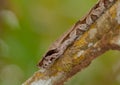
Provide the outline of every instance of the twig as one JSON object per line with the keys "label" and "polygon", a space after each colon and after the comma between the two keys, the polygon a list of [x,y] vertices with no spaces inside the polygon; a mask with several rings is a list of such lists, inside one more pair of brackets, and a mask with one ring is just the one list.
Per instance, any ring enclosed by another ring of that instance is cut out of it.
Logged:
{"label": "twig", "polygon": [[105,11],[103,15],[99,17],[99,19],[90,26],[88,31],[85,32],[81,37],[74,41],[74,43],[66,49],[63,55],[58,59],[55,62],[50,68],[44,71],[41,69],[34,74],[31,78],[26,81],[23,85],[63,85],[65,81],[67,81],[70,77],[74,76],[77,72],[81,71],[82,69],[86,67],[97,57],[98,57],[105,52],[111,49],[116,50],[120,50],[120,0],[116,0],[116,1],[109,9]]}

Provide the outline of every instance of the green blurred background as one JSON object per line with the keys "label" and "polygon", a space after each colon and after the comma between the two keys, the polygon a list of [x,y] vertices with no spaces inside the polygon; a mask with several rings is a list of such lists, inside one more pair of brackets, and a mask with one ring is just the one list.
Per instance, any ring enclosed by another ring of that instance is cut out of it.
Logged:
{"label": "green blurred background", "polygon": [[[67,30],[77,21],[85,14],[86,14],[91,7],[98,1],[96,0],[0,0],[0,85],[20,85],[34,73],[38,69],[36,65],[51,43]],[[89,67],[83,70],[67,82],[66,85],[120,85],[120,52],[116,51],[110,51],[93,61]]]}

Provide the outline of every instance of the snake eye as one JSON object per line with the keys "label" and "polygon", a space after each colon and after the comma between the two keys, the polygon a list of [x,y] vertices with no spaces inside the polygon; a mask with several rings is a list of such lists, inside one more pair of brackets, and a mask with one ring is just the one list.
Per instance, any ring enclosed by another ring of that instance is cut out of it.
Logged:
{"label": "snake eye", "polygon": [[45,57],[48,56],[52,55],[53,54],[58,52],[57,49],[51,49],[53,50],[49,50],[46,54]]}

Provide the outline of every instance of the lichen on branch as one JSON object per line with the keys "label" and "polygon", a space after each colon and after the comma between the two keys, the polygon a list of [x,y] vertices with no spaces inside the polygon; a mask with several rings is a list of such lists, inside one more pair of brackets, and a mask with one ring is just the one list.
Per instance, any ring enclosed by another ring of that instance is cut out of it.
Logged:
{"label": "lichen on branch", "polygon": [[99,17],[99,19],[90,26],[88,31],[87,31],[81,36],[76,40],[75,40],[73,44],[67,48],[62,56],[58,59],[55,62],[49,69],[45,70],[40,69],[39,71],[35,72],[35,74],[22,85],[63,85],[65,81],[67,81],[70,77],[74,76],[77,72],[81,71],[81,70],[89,65],[95,58],[100,56],[101,55],[105,52],[111,49],[116,50],[120,50],[120,0],[116,0],[116,1],[109,9],[105,11],[103,15]]}

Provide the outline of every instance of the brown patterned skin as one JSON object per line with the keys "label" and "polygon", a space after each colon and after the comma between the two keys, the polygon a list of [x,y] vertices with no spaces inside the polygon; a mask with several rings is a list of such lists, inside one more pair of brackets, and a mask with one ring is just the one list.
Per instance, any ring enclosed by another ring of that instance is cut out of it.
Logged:
{"label": "brown patterned skin", "polygon": [[56,59],[57,59],[61,56],[62,56],[64,52],[75,40],[86,32],[91,24],[92,24],[106,11],[111,5],[117,1],[118,0],[100,0],[90,11],[83,20],[79,20],[67,33],[54,43],[53,44],[51,47],[40,62],[39,63],[38,65],[40,68],[47,69],[54,63]]}

